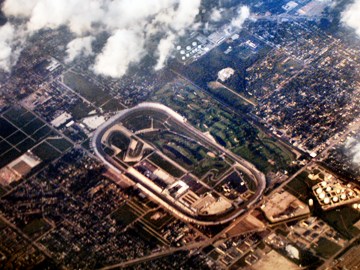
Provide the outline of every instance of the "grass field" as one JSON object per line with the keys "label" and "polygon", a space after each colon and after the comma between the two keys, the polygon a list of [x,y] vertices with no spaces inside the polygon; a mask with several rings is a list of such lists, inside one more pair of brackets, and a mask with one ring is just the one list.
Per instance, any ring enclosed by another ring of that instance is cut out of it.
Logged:
{"label": "grass field", "polygon": [[27,110],[21,107],[11,107],[11,108],[7,110],[4,114],[4,117],[8,119],[13,122],[20,121],[21,121],[19,116],[23,115],[23,114],[27,113]]}
{"label": "grass field", "polygon": [[152,120],[156,120],[158,122],[164,122],[169,118],[166,114],[152,110],[143,110],[141,111],[137,111],[133,112],[130,114],[122,121],[124,126],[129,129],[135,131],[146,129],[151,127]]}
{"label": "grass field", "polygon": [[61,152],[63,152],[69,149],[72,145],[70,142],[63,138],[57,138],[55,139],[47,139],[47,141],[50,145],[54,147]]}
{"label": "grass field", "polygon": [[69,72],[64,75],[64,83],[72,89],[91,102],[95,103],[96,106],[101,106],[113,98],[108,94],[103,91],[96,86],[87,79],[80,75],[72,72]]}
{"label": "grass field", "polygon": [[4,113],[4,117],[8,119],[17,126],[19,127],[23,127],[24,126],[37,117],[30,113],[25,109],[21,107],[11,107],[9,110]]}
{"label": "grass field", "polygon": [[3,140],[1,140],[0,143],[0,153],[4,153],[12,148],[12,146],[7,142]]}
{"label": "grass field", "polygon": [[171,175],[179,178],[183,175],[184,175],[184,172],[166,160],[156,153],[153,153],[148,159],[153,163],[158,166]]}
{"label": "grass field", "polygon": [[72,106],[69,110],[73,118],[78,120],[83,118],[87,116],[88,116],[89,112],[91,112],[93,109],[94,108],[84,102],[80,101]]}
{"label": "grass field", "polygon": [[308,199],[312,198],[312,186],[316,184],[318,182],[309,179],[308,176],[309,172],[303,172],[300,174],[285,186],[285,190],[286,190],[298,198],[302,201],[306,203],[308,202]]}
{"label": "grass field", "polygon": [[21,128],[24,132],[30,135],[34,133],[44,126],[46,124],[39,119],[35,118],[30,122],[25,125]]}
{"label": "grass field", "polygon": [[118,131],[115,131],[111,133],[108,140],[110,145],[113,145],[118,148],[124,151],[126,151],[128,148],[130,143],[130,139],[125,135],[122,133]]}
{"label": "grass field", "polygon": [[44,126],[38,130],[33,134],[32,133],[32,138],[36,140],[37,141],[39,141],[43,139],[48,136],[54,135],[54,132],[53,134],[51,130],[48,126]]}
{"label": "grass field", "polygon": [[46,142],[42,142],[42,143],[32,149],[32,152],[42,160],[46,162],[48,162],[56,158],[60,157],[61,153],[61,152],[57,150],[49,144]]}
{"label": "grass field", "polygon": [[0,127],[1,125],[0,134],[0,167],[2,167],[18,157],[28,150],[43,138],[49,134],[51,130],[40,120],[35,117],[34,115],[22,108],[13,107],[6,111],[0,119]]}
{"label": "grass field", "polygon": [[49,229],[50,229],[50,226],[44,219],[40,218],[39,219],[35,219],[33,220],[29,223],[22,229],[24,233],[28,235],[29,237],[33,237],[43,233]]}
{"label": "grass field", "polygon": [[336,209],[327,211],[323,211],[320,207],[315,209],[314,213],[326,222],[332,227],[334,228],[347,239],[350,239],[360,234],[360,230],[353,226],[360,218],[360,212],[354,209],[350,206],[343,206],[345,207],[340,207]]}
{"label": "grass field", "polygon": [[104,111],[113,112],[119,111],[125,109],[125,108],[120,102],[115,99],[112,99],[108,101],[101,107]]}
{"label": "grass field", "polygon": [[193,171],[194,175],[195,175],[200,178],[204,177],[206,173],[210,171],[214,173],[214,174],[211,181],[216,182],[218,178],[226,172],[230,167],[224,160],[220,158],[215,158],[207,157],[194,166],[194,170]]}
{"label": "grass field", "polygon": [[165,245],[167,244],[162,238],[158,236],[153,232],[149,231],[150,230],[146,228],[142,222],[137,221],[134,225],[134,229],[139,236],[143,239],[147,240],[150,243],[155,246],[158,245]]}
{"label": "grass field", "polygon": [[32,148],[36,143],[36,141],[30,138],[27,138],[16,146],[19,150],[23,152],[27,151],[27,150]]}
{"label": "grass field", "polygon": [[11,149],[0,156],[0,168],[6,165],[21,155],[22,153],[14,148],[11,148]]}
{"label": "grass field", "polygon": [[252,125],[240,116],[229,112],[223,106],[208,95],[190,85],[183,80],[177,79],[156,92],[151,99],[152,101],[159,102],[168,106],[182,115],[195,127],[204,132],[208,131],[215,139],[220,144],[224,146],[253,163],[257,168],[265,172],[280,170],[288,170],[295,157],[288,149],[266,135],[254,125]]}
{"label": "grass field", "polygon": [[27,138],[27,135],[21,131],[19,130],[15,132],[6,139],[10,144],[15,145],[19,143],[20,142],[21,142]]}
{"label": "grass field", "polygon": [[326,259],[329,258],[341,249],[341,246],[340,246],[335,243],[331,241],[326,238],[321,237],[316,246],[313,246],[313,248],[316,252],[318,255]]}
{"label": "grass field", "polygon": [[0,127],[1,127],[0,131],[0,135],[2,138],[6,138],[12,134],[17,131],[17,128],[8,121],[1,117],[0,120]]}
{"label": "grass field", "polygon": [[117,210],[113,213],[112,213],[111,217],[119,224],[125,227],[134,221],[138,218],[138,216],[128,204],[125,204],[122,206]]}

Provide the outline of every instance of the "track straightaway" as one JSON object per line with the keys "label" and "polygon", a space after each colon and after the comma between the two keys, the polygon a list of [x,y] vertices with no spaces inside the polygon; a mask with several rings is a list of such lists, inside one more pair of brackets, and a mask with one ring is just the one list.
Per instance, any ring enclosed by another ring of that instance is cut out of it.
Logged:
{"label": "track straightaway", "polygon": [[99,127],[94,133],[91,143],[91,145],[95,153],[104,164],[116,172],[120,174],[124,173],[110,161],[108,156],[102,149],[102,139],[107,130],[108,130],[118,123],[129,114],[132,113],[145,110],[153,110],[164,113],[173,118],[174,121],[186,131],[194,135],[194,137],[199,139],[205,142],[222,153],[232,158],[241,169],[247,174],[253,177],[253,178],[257,183],[257,190],[250,200],[245,203],[242,207],[238,208],[223,216],[217,216],[212,220],[205,220],[195,216],[190,215],[189,213],[176,206],[155,191],[144,181],[138,177],[134,176],[138,180],[136,184],[144,193],[159,203],[165,208],[172,213],[185,221],[205,226],[212,225],[219,225],[228,223],[241,215],[251,206],[255,204],[261,197],[266,187],[266,180],[265,175],[254,166],[254,165],[213,141],[211,139],[188,123],[186,119],[168,107],[159,103],[145,102],[132,108],[121,111]]}

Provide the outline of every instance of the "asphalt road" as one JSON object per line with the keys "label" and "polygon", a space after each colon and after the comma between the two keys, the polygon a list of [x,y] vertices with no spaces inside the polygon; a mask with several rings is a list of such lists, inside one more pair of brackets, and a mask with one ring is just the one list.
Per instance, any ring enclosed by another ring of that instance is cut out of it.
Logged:
{"label": "asphalt road", "polygon": [[101,140],[105,132],[114,125],[119,122],[122,118],[135,111],[149,110],[157,110],[167,114],[188,132],[192,134],[197,138],[211,145],[218,150],[232,158],[247,174],[252,175],[257,183],[257,189],[253,197],[242,208],[238,208],[230,214],[222,217],[216,217],[216,220],[200,220],[190,216],[179,208],[172,205],[169,201],[167,202],[147,186],[142,183],[138,183],[140,188],[149,196],[150,196],[161,204],[175,215],[190,223],[195,223],[201,225],[218,225],[225,224],[233,220],[243,214],[247,208],[256,203],[261,197],[266,187],[266,179],[264,174],[258,170],[254,165],[238,156],[220,145],[214,143],[211,139],[189,124],[187,122],[184,118],[174,111],[164,105],[156,103],[144,102],[130,109],[123,110],[111,118],[97,129],[94,134],[91,144],[95,153],[104,164],[120,174],[122,174],[122,171],[109,161],[106,155],[101,149]]}

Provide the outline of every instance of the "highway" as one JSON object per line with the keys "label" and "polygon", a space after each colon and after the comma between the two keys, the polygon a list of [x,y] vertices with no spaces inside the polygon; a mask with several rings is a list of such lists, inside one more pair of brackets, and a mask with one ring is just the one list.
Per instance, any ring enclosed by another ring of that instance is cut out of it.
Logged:
{"label": "highway", "polygon": [[175,122],[197,138],[207,143],[218,150],[219,152],[224,153],[233,159],[242,170],[257,182],[257,190],[251,199],[241,208],[237,208],[230,213],[223,216],[215,216],[213,220],[205,220],[198,217],[190,216],[187,212],[176,206],[170,201],[165,199],[162,195],[155,191],[144,181],[135,177],[137,180],[137,186],[146,194],[159,203],[170,212],[187,222],[205,226],[226,224],[244,213],[246,208],[256,203],[261,197],[266,187],[266,179],[264,174],[258,170],[254,165],[238,156],[225,148],[214,142],[208,137],[191,125],[187,123],[186,119],[171,109],[159,103],[144,102],[132,108],[121,111],[99,127],[94,133],[91,143],[91,145],[95,153],[104,164],[119,174],[123,173],[120,169],[115,166],[114,163],[110,162],[106,154],[102,150],[101,141],[106,131],[119,122],[130,113],[146,110],[155,110],[167,114],[172,117]]}

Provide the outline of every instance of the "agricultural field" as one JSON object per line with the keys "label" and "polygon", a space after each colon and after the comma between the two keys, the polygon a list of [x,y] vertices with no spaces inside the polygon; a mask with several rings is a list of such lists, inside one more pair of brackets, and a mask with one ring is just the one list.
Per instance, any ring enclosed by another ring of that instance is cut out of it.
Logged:
{"label": "agricultural field", "polygon": [[158,102],[170,107],[174,110],[179,112],[195,127],[203,132],[207,132],[219,144],[227,148],[256,165],[257,168],[265,172],[281,170],[290,170],[292,161],[297,157],[288,149],[270,137],[257,127],[251,124],[243,118],[225,109],[223,105],[214,100],[208,95],[181,79],[176,79],[158,91],[151,97],[151,101]]}
{"label": "agricultural field", "polygon": [[171,163],[163,158],[163,157],[156,153],[153,153],[152,155],[148,157],[148,160],[155,164],[157,166],[161,168],[168,173],[173,176],[179,178],[183,175],[184,175],[184,172],[177,167],[175,166]]}
{"label": "agricultural field", "polygon": [[0,115],[0,126],[2,127],[0,131],[0,168],[6,165],[23,154],[27,151],[30,150],[43,161],[47,162],[53,160],[72,147],[71,143],[57,134],[44,122],[32,113],[21,107],[12,107]]}
{"label": "agricultural field", "polygon": [[103,105],[105,106],[107,102],[108,102],[113,98],[108,94],[106,93],[86,78],[83,77],[83,76],[73,72],[67,72],[64,76],[63,80],[66,85],[89,101],[93,103],[97,106],[101,106]]}

